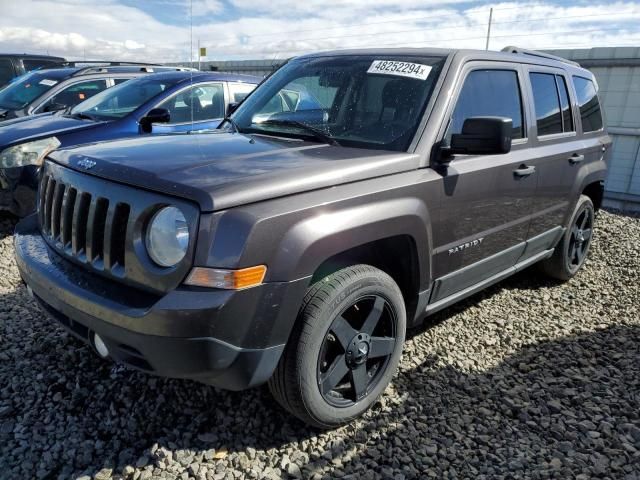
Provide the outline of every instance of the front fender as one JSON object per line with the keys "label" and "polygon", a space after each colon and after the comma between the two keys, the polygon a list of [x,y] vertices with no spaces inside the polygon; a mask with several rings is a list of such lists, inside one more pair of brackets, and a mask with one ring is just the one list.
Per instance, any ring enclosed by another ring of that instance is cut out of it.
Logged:
{"label": "front fender", "polygon": [[[277,280],[294,279],[313,275],[317,268],[326,260],[349,249],[387,238],[404,235],[411,237],[417,248],[418,274],[421,280],[430,278],[430,264],[427,246],[431,244],[431,236],[429,212],[423,201],[414,197],[406,197],[374,202],[328,212],[319,212],[294,224],[283,237],[276,255],[270,266],[271,273],[270,277]],[[389,255],[402,255],[403,252],[389,252]]]}

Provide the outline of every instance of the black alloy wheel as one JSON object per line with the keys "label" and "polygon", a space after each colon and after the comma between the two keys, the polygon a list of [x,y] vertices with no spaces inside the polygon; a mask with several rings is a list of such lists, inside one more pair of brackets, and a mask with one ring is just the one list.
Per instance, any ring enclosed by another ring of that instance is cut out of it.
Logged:
{"label": "black alloy wheel", "polygon": [[594,221],[594,213],[592,209],[584,209],[576,218],[571,228],[567,253],[567,260],[570,270],[577,271],[583,264],[588,252],[591,241]]}
{"label": "black alloy wheel", "polygon": [[399,287],[387,273],[370,265],[358,264],[343,268],[316,280],[310,285],[304,298],[296,322],[277,367],[269,383],[269,388],[274,397],[285,409],[310,425],[321,428],[332,428],[349,422],[365,413],[383,393],[395,374],[401,358],[406,331],[406,308],[404,299]]}
{"label": "black alloy wheel", "polygon": [[322,396],[328,403],[337,407],[349,407],[365,397],[376,385],[387,366],[396,344],[396,317],[388,302],[380,295],[371,295],[359,299],[347,308],[334,319],[324,339],[318,360],[317,381]]}

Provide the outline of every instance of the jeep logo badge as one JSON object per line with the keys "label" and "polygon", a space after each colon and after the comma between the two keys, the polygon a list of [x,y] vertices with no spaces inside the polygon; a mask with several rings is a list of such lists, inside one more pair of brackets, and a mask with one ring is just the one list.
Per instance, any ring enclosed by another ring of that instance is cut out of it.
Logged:
{"label": "jeep logo badge", "polygon": [[85,158],[77,162],[78,166],[88,170],[92,168],[96,165],[96,162],[92,160]]}

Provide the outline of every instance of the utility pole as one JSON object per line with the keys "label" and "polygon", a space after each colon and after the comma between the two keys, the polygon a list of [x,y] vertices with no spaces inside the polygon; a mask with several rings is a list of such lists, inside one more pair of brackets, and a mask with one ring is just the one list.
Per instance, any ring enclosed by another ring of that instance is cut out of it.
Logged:
{"label": "utility pole", "polygon": [[492,18],[493,8],[490,8],[490,12],[488,26],[486,42],[486,46],[485,50],[488,50],[489,48],[490,39],[492,22]]}
{"label": "utility pole", "polygon": [[198,37],[198,71],[202,70],[201,69],[201,51],[200,44],[200,40]]}

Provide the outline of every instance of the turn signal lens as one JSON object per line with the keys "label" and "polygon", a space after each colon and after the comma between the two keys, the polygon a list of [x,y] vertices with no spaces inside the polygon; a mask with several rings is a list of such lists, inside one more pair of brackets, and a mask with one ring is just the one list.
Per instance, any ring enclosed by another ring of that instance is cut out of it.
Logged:
{"label": "turn signal lens", "polygon": [[225,289],[242,289],[260,285],[263,281],[266,274],[267,267],[263,265],[236,270],[228,270],[198,267],[192,269],[185,282],[187,285]]}

